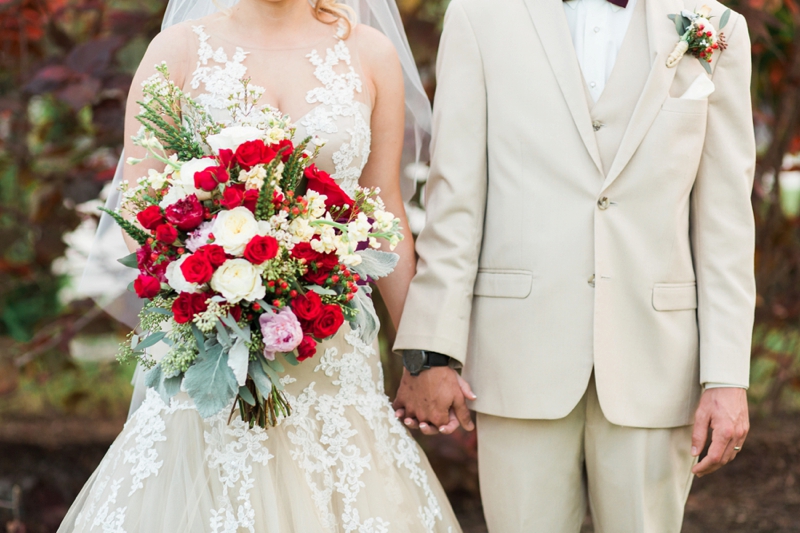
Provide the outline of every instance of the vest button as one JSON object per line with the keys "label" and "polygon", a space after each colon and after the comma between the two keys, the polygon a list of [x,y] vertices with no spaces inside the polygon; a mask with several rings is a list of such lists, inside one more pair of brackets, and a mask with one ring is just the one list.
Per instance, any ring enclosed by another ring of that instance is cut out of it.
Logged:
{"label": "vest button", "polygon": [[601,122],[596,120],[592,124],[592,126],[595,132],[599,131],[605,125]]}
{"label": "vest button", "polygon": [[608,197],[603,197],[598,200],[597,204],[600,210],[607,210],[610,205],[610,201]]}

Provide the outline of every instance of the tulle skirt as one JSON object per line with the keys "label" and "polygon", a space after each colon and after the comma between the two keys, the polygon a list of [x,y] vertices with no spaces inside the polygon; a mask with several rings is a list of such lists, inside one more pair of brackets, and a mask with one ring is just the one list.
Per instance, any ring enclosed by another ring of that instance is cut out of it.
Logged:
{"label": "tulle skirt", "polygon": [[294,413],[274,429],[249,428],[237,416],[229,424],[227,411],[209,419],[202,419],[185,393],[178,394],[168,405],[151,389],[77,498],[58,531],[62,533],[243,533],[320,533],[347,532],[370,533],[460,533],[460,528],[444,493],[422,451],[397,419],[383,390],[382,369],[374,348],[365,344],[346,324],[336,337],[322,344],[315,358],[291,369],[284,382]]}

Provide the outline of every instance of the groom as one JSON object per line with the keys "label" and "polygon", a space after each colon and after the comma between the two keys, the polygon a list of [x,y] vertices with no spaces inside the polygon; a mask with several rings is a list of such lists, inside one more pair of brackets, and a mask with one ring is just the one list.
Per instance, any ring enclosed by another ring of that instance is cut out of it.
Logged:
{"label": "groom", "polygon": [[[713,34],[726,18],[721,45],[712,50],[711,74],[688,52],[672,69],[666,64],[680,37],[670,15],[707,8],[692,0],[453,0],[447,15],[439,56],[432,167],[427,194],[427,225],[417,244],[420,258],[395,345],[407,367],[396,404],[410,426],[418,421],[425,432],[450,431],[459,423],[472,427],[456,369],[463,363],[465,380],[475,388],[482,497],[491,533],[578,533],[588,504],[598,533],[679,532],[692,474],[707,475],[734,458],[741,449],[748,429],[747,392],[754,303],[754,224],[750,201],[755,154],[750,97],[750,49],[746,21],[714,0],[707,0]],[[703,460],[696,463],[710,432],[710,446]]]}

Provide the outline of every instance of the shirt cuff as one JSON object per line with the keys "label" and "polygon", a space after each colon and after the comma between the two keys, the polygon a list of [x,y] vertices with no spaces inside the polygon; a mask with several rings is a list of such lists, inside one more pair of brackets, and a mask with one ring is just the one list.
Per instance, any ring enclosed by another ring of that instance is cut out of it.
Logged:
{"label": "shirt cuff", "polygon": [[739,388],[747,390],[749,387],[740,385],[733,384],[713,382],[708,382],[703,384],[704,390],[719,388]]}

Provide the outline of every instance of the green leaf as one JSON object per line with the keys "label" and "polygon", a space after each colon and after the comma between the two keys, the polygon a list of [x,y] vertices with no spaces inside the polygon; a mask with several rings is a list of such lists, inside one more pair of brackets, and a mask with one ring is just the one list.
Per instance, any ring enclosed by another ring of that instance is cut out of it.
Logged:
{"label": "green leaf", "polygon": [[128,255],[117,260],[121,264],[129,268],[138,269],[137,255],[135,252]]}
{"label": "green leaf", "polygon": [[229,348],[232,344],[230,337],[223,324],[221,321],[217,321],[215,326],[218,333],[218,338],[220,341],[220,343]]}
{"label": "green leaf", "polygon": [[262,359],[261,364],[262,369],[265,371],[273,385],[277,390],[283,390],[283,386],[280,382],[280,376],[272,367],[267,364],[267,361]]}
{"label": "green leaf", "polygon": [[250,331],[248,327],[243,330],[241,329],[230,314],[219,319],[227,326],[231,328],[238,337],[243,339],[247,342],[251,341],[250,340]]}
{"label": "green leaf", "polygon": [[253,380],[260,394],[264,397],[268,397],[272,391],[273,384],[259,361],[252,361],[249,363],[248,374]]}
{"label": "green leaf", "polygon": [[722,14],[719,25],[719,30],[720,30],[726,26],[730,18],[731,14],[731,11],[732,10],[728,9]]}
{"label": "green leaf", "polygon": [[283,365],[276,359],[274,360],[267,360],[267,365],[274,369],[276,372],[280,373],[284,373],[285,369]]}
{"label": "green leaf", "polygon": [[216,345],[203,356],[199,356],[196,362],[186,371],[184,379],[184,386],[187,392],[194,402],[199,414],[204,418],[208,418],[217,414],[227,407],[234,398],[239,388],[234,375],[228,364],[227,354],[223,350],[221,345]]}
{"label": "green leaf", "polygon": [[298,366],[300,363],[297,359],[294,353],[284,353],[282,354],[287,363],[291,365],[292,366]]}
{"label": "green leaf", "polygon": [[152,334],[140,341],[135,347],[138,350],[143,350],[154,345],[160,341],[166,336],[166,332],[162,331]]}
{"label": "green leaf", "polygon": [[710,76],[712,74],[712,70],[710,64],[702,58],[698,58],[699,61],[704,68]]}
{"label": "green leaf", "polygon": [[256,402],[252,394],[248,388],[244,386],[240,386],[238,392],[239,396],[247,403],[252,406],[255,406]]}
{"label": "green leaf", "polygon": [[145,374],[145,385],[149,388],[154,389],[161,397],[164,402],[168,404],[170,399],[176,395],[180,391],[180,387],[182,379],[181,376],[174,376],[167,379],[159,363]]}
{"label": "green leaf", "polygon": [[136,292],[134,286],[134,281],[131,281],[126,288],[127,291],[135,294]]}
{"label": "green leaf", "polygon": [[368,277],[376,280],[387,276],[393,272],[399,260],[399,255],[392,252],[386,252],[370,249],[366,249],[357,253],[361,256],[362,260],[361,264],[351,268],[356,272],[364,279]]}
{"label": "green leaf", "polygon": [[145,313],[156,313],[161,314],[172,317],[174,313],[170,310],[162,308],[156,307],[151,307],[147,309],[146,308]]}
{"label": "green leaf", "polygon": [[335,296],[339,293],[331,289],[324,288],[318,285],[311,285],[306,287],[307,289],[312,291],[320,295],[328,295]]}
{"label": "green leaf", "polygon": [[205,338],[203,334],[196,325],[192,323],[191,327],[194,338],[195,338],[198,349],[198,352],[201,357],[204,356],[206,351],[205,346]]}

